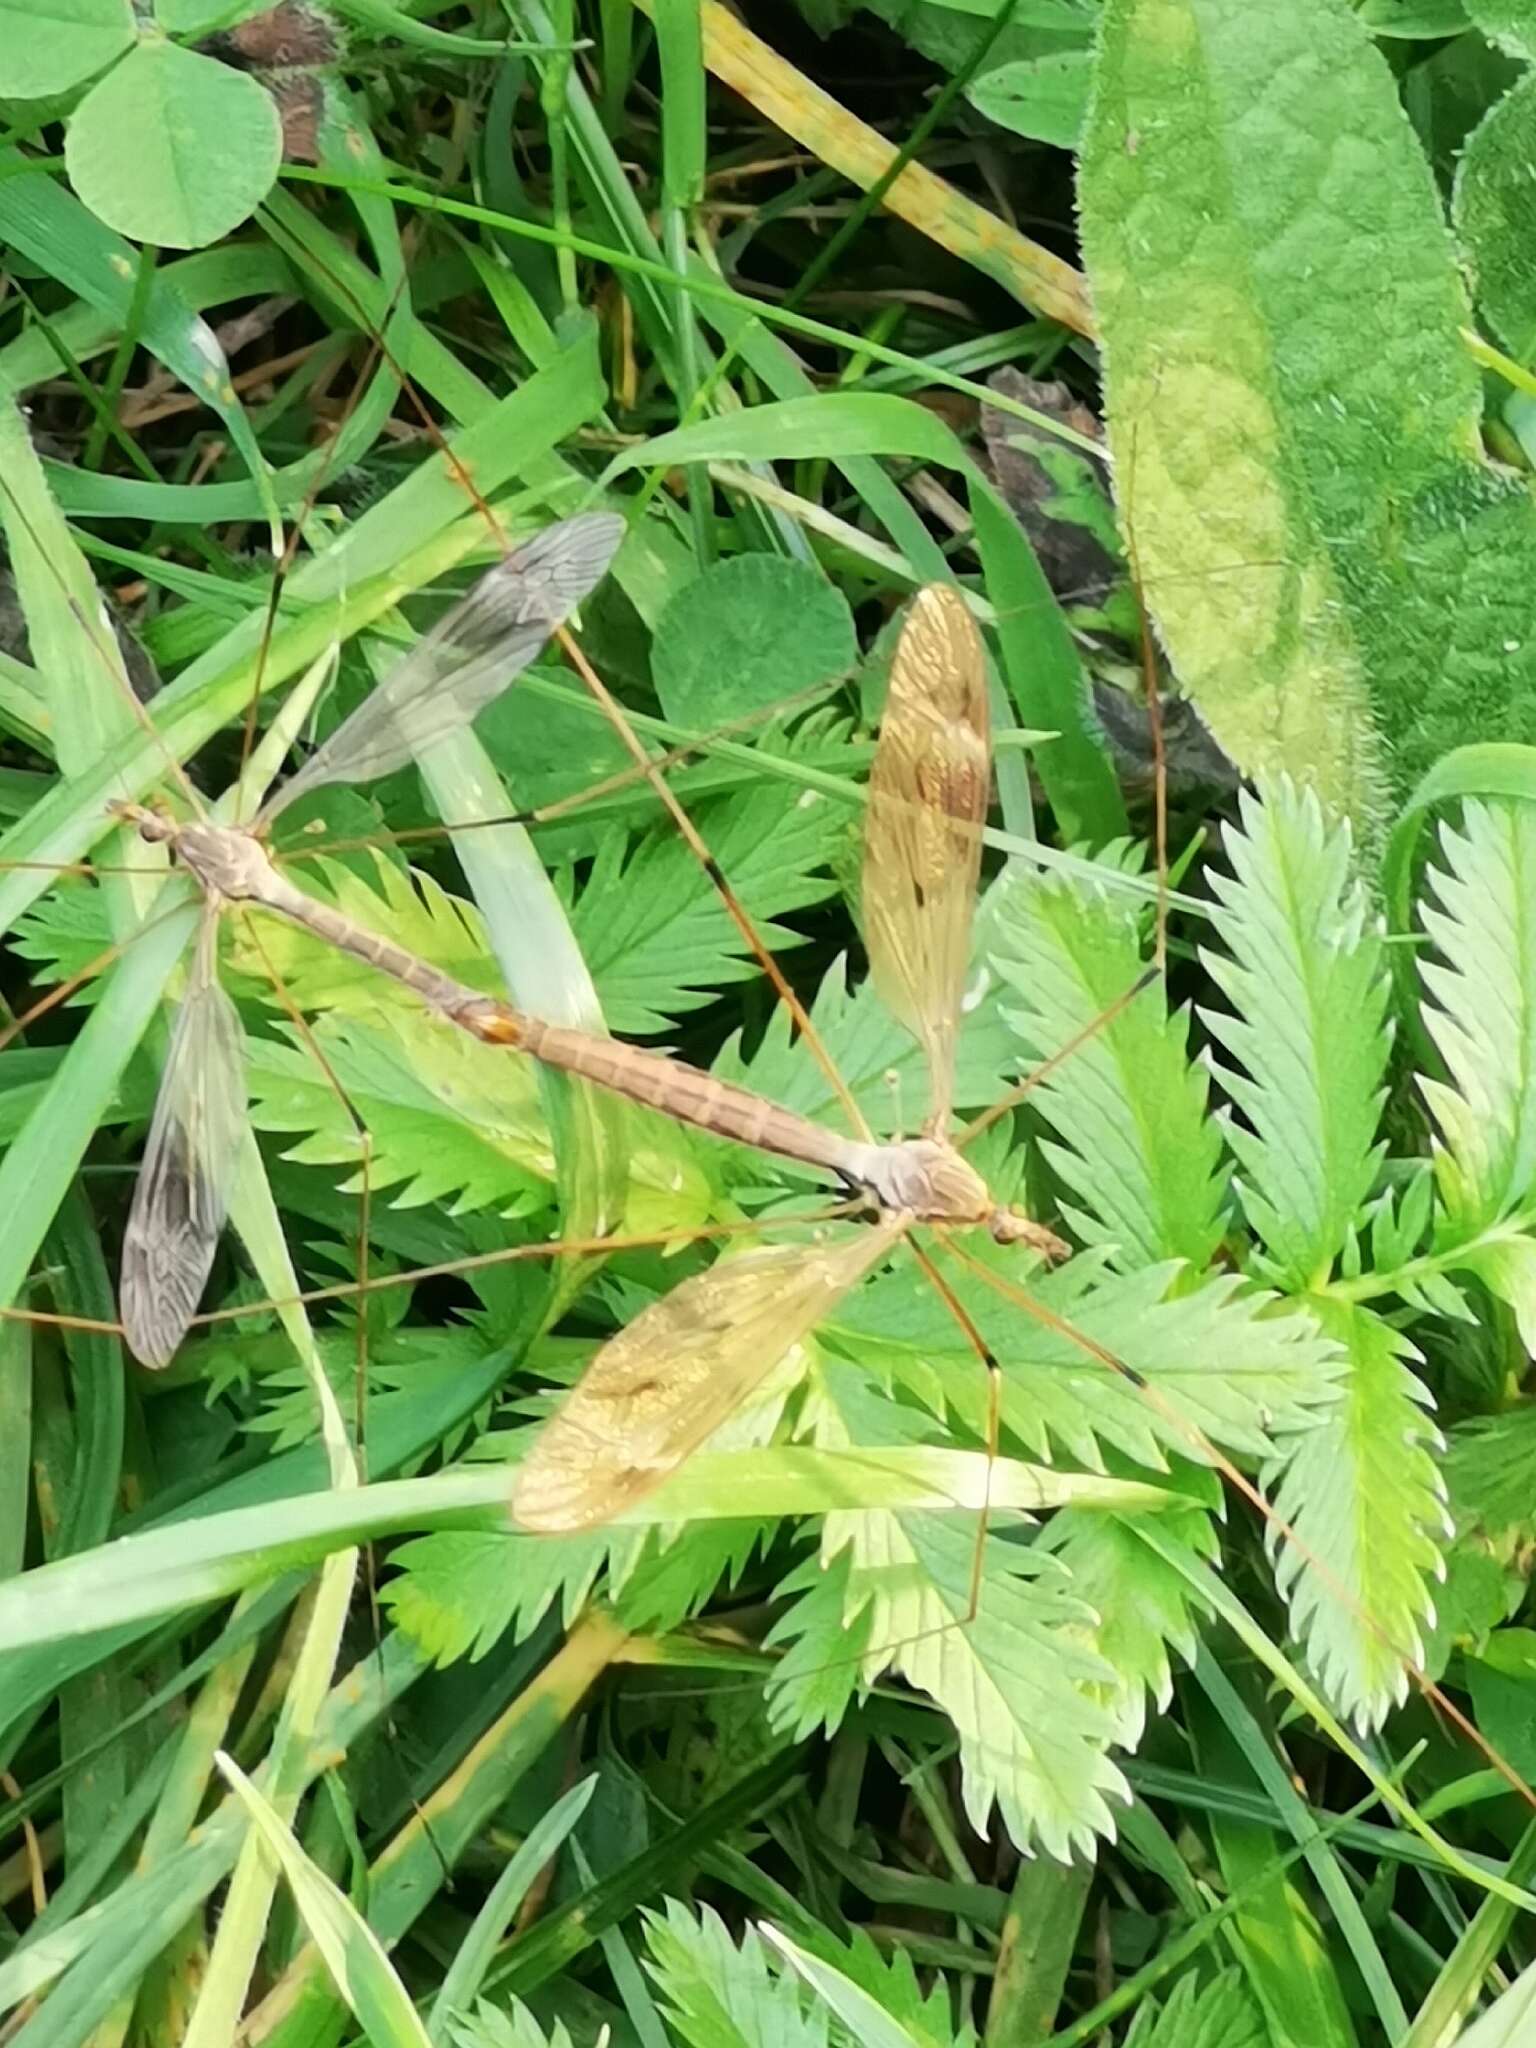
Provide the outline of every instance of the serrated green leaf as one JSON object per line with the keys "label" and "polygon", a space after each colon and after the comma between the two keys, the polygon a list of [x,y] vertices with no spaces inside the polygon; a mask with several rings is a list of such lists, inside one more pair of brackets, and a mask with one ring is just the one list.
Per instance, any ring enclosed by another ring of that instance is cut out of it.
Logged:
{"label": "serrated green leaf", "polygon": [[571,2036],[563,2021],[556,2020],[548,2033],[521,2000],[512,1999],[509,2007],[482,2000],[469,2015],[453,2015],[447,2020],[448,2037],[455,2048],[572,2048]]}
{"label": "serrated green leaf", "polygon": [[225,235],[252,214],[276,179],[282,152],[282,126],[273,98],[254,77],[168,41],[139,43],[80,103],[67,127],[64,159],[77,195],[109,226],[135,240],[183,250],[203,247]]}
{"label": "serrated green leaf", "polygon": [[790,1974],[770,1971],[759,1935],[748,1928],[737,1947],[718,1915],[706,1904],[695,1917],[678,1900],[667,1900],[664,1915],[645,1913],[649,1967],[677,2038],[695,2048],[826,2048],[826,2016],[809,2005]]}
{"label": "serrated green leaf", "polygon": [[1452,1429],[1444,1470],[1452,1509],[1460,1531],[1482,1531],[1497,1544],[1511,1538],[1523,1544],[1536,1528],[1536,1491],[1530,1484],[1536,1452],[1536,1405],[1527,1404],[1497,1415],[1473,1417]]}
{"label": "serrated green leaf", "polygon": [[[1054,1515],[1036,1540],[1062,1559],[1070,1574],[1074,1592],[1098,1618],[1092,1642],[1116,1677],[1106,1701],[1113,1718],[1115,1743],[1133,1751],[1143,1734],[1148,1706],[1165,1709],[1172,1695],[1172,1655],[1191,1663],[1197,1651],[1198,1616],[1189,1580],[1137,1539],[1133,1524],[1118,1516],[1068,1509]],[[1208,1515],[1192,1512],[1164,1517],[1161,1526],[1168,1541],[1180,1541],[1194,1554],[1208,1561],[1219,1555],[1218,1537]]]}
{"label": "serrated green leaf", "polygon": [[859,1988],[903,2029],[904,2036],[929,2048],[974,2048],[976,2032],[967,2019],[956,2025],[946,1983],[941,1973],[931,1975],[926,1995],[907,1948],[898,1944],[883,1952],[863,1927],[854,1926],[845,1941],[834,1941],[828,1933],[816,1945],[815,1954],[822,1962],[832,1964],[842,1982]]}
{"label": "serrated green leaf", "polygon": [[964,1809],[977,1832],[984,1832],[994,1802],[1013,1842],[1024,1851],[1037,1845],[1061,1860],[1092,1853],[1096,1837],[1114,1832],[1113,1804],[1128,1796],[1122,1776],[1107,1754],[1113,1725],[1098,1696],[1113,1684],[1113,1673],[1085,1640],[1092,1619],[1064,1576],[1043,1557],[988,1538],[983,1553],[979,1612],[971,1613],[977,1530],[973,1518],[905,1515],[828,1516],[823,1533],[823,1555],[834,1556],[845,1544],[852,1554],[846,1594],[850,1617],[869,1609],[862,1674],[866,1683],[892,1668],[935,1700],[954,1723],[960,1746]]}
{"label": "serrated green leaf", "polygon": [[776,1929],[764,1928],[765,1937],[862,2048],[922,2048],[922,2038],[912,2033],[884,2008],[866,1990],[820,1956],[799,1947]]}
{"label": "serrated green leaf", "polygon": [[1231,1970],[1208,1982],[1192,1973],[1181,1977],[1162,2007],[1150,2000],[1139,2008],[1126,2040],[1126,2048],[1270,2048],[1273,2037],[1240,1972]]}
{"label": "serrated green leaf", "polygon": [[[1119,1276],[1085,1255],[1053,1274],[1019,1274],[1017,1255],[977,1249],[1011,1289],[1001,1298],[943,1258],[939,1264],[1001,1365],[1003,1423],[1045,1463],[1058,1446],[1085,1470],[1103,1470],[1105,1449],[1111,1447],[1145,1468],[1164,1469],[1169,1458],[1202,1460],[1199,1435],[1240,1456],[1272,1456],[1280,1437],[1304,1428],[1339,1397],[1337,1383],[1346,1368],[1340,1349],[1303,1311],[1276,1312],[1276,1299],[1229,1274],[1213,1276],[1192,1292],[1169,1292],[1181,1269],[1170,1263]],[[979,1359],[947,1309],[910,1263],[896,1263],[846,1300],[822,1329],[821,1338],[898,1374],[926,1401],[934,1391],[984,1440],[988,1389]],[[1094,1354],[1106,1351],[1152,1387],[1155,1401]],[[1020,1288],[1064,1328],[1050,1328],[1030,1317],[1013,1292]]]}
{"label": "serrated green leaf", "polygon": [[[687,846],[670,827],[633,844],[614,832],[603,841],[572,905],[572,922],[612,1029],[640,1036],[665,1031],[670,1019],[702,1006],[721,988],[762,973],[718,893]],[[775,951],[800,941],[800,934],[775,920],[831,896],[837,886],[829,865],[847,843],[847,814],[812,792],[798,793],[782,784],[766,784],[701,814],[700,829],[764,945]]]}
{"label": "serrated green leaf", "polygon": [[394,1622],[424,1655],[440,1665],[483,1657],[510,1628],[524,1641],[550,1609],[557,1606],[563,1623],[570,1626],[590,1596],[595,1580],[614,1552],[631,1553],[645,1540],[643,1532],[596,1533],[553,1543],[510,1533],[440,1530],[404,1542],[391,1552],[392,1575],[378,1596]]}
{"label": "serrated green leaf", "polygon": [[[914,1039],[885,1011],[868,982],[851,994],[846,985],[846,964],[838,961],[824,978],[810,1009],[817,1034],[875,1131],[916,1131],[928,1107],[928,1076],[924,1058]],[[732,1038],[714,1064],[713,1071],[834,1128],[846,1128],[846,1118],[819,1066],[791,1034],[789,1019],[780,1007],[749,1058],[742,1058],[739,1038]],[[957,1061],[955,1097],[958,1108],[979,1107],[1000,1096],[1013,1054],[1012,1041],[1002,1022],[995,990],[988,990],[966,1014]]]}
{"label": "serrated green leaf", "polygon": [[[1536,1356],[1536,1239],[1513,1230],[1490,1235],[1456,1259],[1457,1268],[1479,1278],[1494,1296],[1512,1308],[1520,1337],[1528,1352]],[[1429,1301],[1436,1303],[1433,1287],[1437,1281],[1446,1286],[1452,1285],[1441,1275],[1430,1275],[1422,1284]]]}
{"label": "serrated green leaf", "polygon": [[1345,1348],[1350,1364],[1341,1402],[1316,1427],[1297,1436],[1273,1499],[1277,1517],[1295,1533],[1292,1542],[1276,1527],[1271,1533],[1277,1583],[1289,1601],[1293,1631],[1305,1647],[1307,1659],[1339,1711],[1362,1727],[1375,1727],[1408,1692],[1407,1664],[1419,1664],[1448,1529],[1429,1394],[1409,1366],[1418,1355],[1406,1339],[1364,1308],[1313,1297],[1311,1305],[1322,1329]]}
{"label": "serrated green leaf", "polygon": [[1213,878],[1220,907],[1213,920],[1226,953],[1202,948],[1201,959],[1236,1014],[1209,1009],[1200,1013],[1215,1039],[1240,1065],[1221,1080],[1241,1117],[1228,1120],[1228,1138],[1244,1170],[1241,1199],[1274,1271],[1300,1291],[1322,1280],[1373,1186],[1386,1147],[1377,1138],[1390,1040],[1386,1022],[1389,988],[1379,933],[1361,884],[1352,878],[1348,828],[1326,825],[1316,798],[1282,782],[1261,803],[1243,794],[1240,830],[1227,829],[1223,842],[1233,873]]}
{"label": "serrated green leaf", "polygon": [[1434,1183],[1432,1167],[1426,1162],[1415,1162],[1405,1179],[1394,1187],[1388,1187],[1370,1208],[1370,1236],[1373,1268],[1379,1273],[1389,1273],[1412,1258],[1428,1235],[1432,1214]]}
{"label": "serrated green leaf", "polygon": [[852,616],[843,594],[809,563],[750,553],[715,564],[676,593],[657,622],[650,662],[665,716],[688,729],[705,731],[766,709],[801,692],[826,684],[851,670],[858,651]]}
{"label": "serrated green leaf", "polygon": [[[1144,971],[1139,914],[1108,894],[1018,872],[994,890],[989,959],[1006,983],[1002,1014],[1022,1045],[1028,1068],[1073,1047],[1028,1098],[1062,1142],[1046,1146],[1046,1155],[1071,1193],[1070,1220],[1088,1245],[1104,1247],[1112,1263],[1126,1271],[1170,1256],[1186,1258],[1197,1271],[1208,1266],[1222,1237],[1224,1184],[1218,1128],[1206,1112],[1207,1081],[1186,1054],[1187,1017],[1169,1017],[1161,982],[1125,1001]],[[1099,1029],[1091,1028],[1117,1004],[1122,1006]]]}
{"label": "serrated green leaf", "polygon": [[1446,1066],[1448,1080],[1422,1076],[1420,1084],[1441,1133],[1435,1163],[1448,1237],[1470,1235],[1527,1201],[1536,1185],[1536,809],[1526,804],[1466,802],[1459,831],[1446,822],[1440,831],[1440,862],[1428,871],[1420,918],[1436,952],[1421,959],[1420,970],[1427,998],[1423,1019]]}
{"label": "serrated green leaf", "polygon": [[505,1212],[527,1214],[545,1198],[555,1170],[534,1079],[527,1061],[513,1061],[428,1017],[396,1007],[377,1021],[330,1012],[310,1025],[310,1035],[330,1070],[327,1075],[307,1043],[251,1042],[248,1066],[252,1123],[260,1130],[298,1136],[282,1155],[307,1164],[344,1164],[356,1169],[344,1186],[360,1187],[364,1143],[353,1110],[371,1139],[367,1160],[370,1186],[405,1207],[446,1201],[467,1209],[495,1204]]}
{"label": "serrated green leaf", "polygon": [[1536,228],[1536,198],[1528,171],[1536,138],[1536,76],[1527,75],[1490,110],[1468,141],[1458,166],[1454,197],[1454,219],[1470,264],[1477,303],[1489,324],[1511,354],[1525,361],[1536,343],[1536,275],[1529,257]]}

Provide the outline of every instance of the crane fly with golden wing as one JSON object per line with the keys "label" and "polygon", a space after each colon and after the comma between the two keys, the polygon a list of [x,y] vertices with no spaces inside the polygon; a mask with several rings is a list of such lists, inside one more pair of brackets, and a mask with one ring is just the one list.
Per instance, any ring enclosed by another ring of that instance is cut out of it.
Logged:
{"label": "crane fly with golden wing", "polygon": [[[726,1134],[827,1167],[872,1198],[880,1213],[874,1228],[854,1226],[819,1243],[758,1249],[721,1260],[644,1311],[602,1348],[525,1458],[514,1481],[513,1518],[527,1530],[557,1534],[597,1526],[652,1490],[741,1406],[793,1346],[905,1236],[914,1222],[985,1226],[1002,1242],[1024,1242],[1048,1257],[1068,1250],[1052,1233],[994,1201],[984,1181],[946,1135],[953,1098],[954,1061],[990,780],[990,738],[984,653],[977,629],[958,591],[937,584],[918,592],[898,643],[870,786],[863,870],[866,938],[876,987],[922,1047],[930,1076],[930,1111],[920,1138],[886,1144],[847,1139],[763,1102],[752,1133],[737,1125]],[[680,1113],[659,1094],[654,1106]]]}

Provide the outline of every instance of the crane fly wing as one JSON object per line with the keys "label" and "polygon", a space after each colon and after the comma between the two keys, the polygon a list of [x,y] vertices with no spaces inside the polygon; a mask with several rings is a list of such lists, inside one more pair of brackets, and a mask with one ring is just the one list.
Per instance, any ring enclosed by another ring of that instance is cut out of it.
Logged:
{"label": "crane fly wing", "polygon": [[588,1370],[538,1437],[515,1477],[512,1505],[514,1519],[525,1529],[543,1533],[574,1532],[599,1525],[658,1486],[737,1409],[786,1354],[895,1242],[901,1227],[889,1224],[847,1234],[834,1243],[765,1247],[721,1261],[648,1307],[599,1351]]}
{"label": "crane fly wing", "polygon": [[555,631],[603,579],[626,532],[625,520],[611,513],[584,514],[543,529],[495,566],[415,646],[267,804],[261,818],[267,823],[298,796],[335,781],[349,783],[394,772],[433,742],[466,725],[509,686]]}
{"label": "crane fly wing", "polygon": [[977,627],[957,590],[935,584],[917,593],[898,643],[870,782],[863,871],[864,928],[873,976],[882,999],[920,1041],[931,1073],[930,1129],[942,1133],[952,1105],[954,1062],[990,781],[990,734],[984,653]]}
{"label": "crane fly wing", "polygon": [[215,977],[216,918],[208,913],[200,930],[191,980],[177,1018],[121,1250],[120,1306],[125,1338],[134,1356],[147,1367],[164,1367],[176,1352],[198,1307],[222,1232],[244,1124],[243,1041],[238,1014]]}

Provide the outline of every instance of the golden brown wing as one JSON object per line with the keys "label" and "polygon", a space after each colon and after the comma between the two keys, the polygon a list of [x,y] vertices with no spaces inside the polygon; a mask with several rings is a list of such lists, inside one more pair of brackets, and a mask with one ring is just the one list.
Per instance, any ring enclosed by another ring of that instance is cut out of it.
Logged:
{"label": "golden brown wing", "polygon": [[599,1525],[658,1485],[741,1405],[791,1347],[805,1337],[836,1300],[890,1249],[901,1229],[890,1224],[845,1232],[828,1242],[764,1247],[722,1261],[653,1304],[606,1344],[537,1440],[514,1478],[513,1517],[525,1529],[545,1533],[570,1532]]}
{"label": "golden brown wing", "polygon": [[949,1118],[960,1007],[969,961],[972,918],[990,784],[990,735],[984,654],[979,633],[958,591],[935,584],[917,593],[898,642],[869,790],[863,875],[864,927],[873,975],[882,999],[919,1039],[931,1070],[930,1128],[942,1135]]}

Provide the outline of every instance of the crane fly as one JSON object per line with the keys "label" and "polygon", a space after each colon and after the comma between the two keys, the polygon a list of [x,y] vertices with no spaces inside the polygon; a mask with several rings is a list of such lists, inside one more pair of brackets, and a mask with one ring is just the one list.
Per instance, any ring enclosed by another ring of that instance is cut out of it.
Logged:
{"label": "crane fly", "polygon": [[[491,569],[280,788],[249,825],[183,824],[137,804],[112,807],[148,841],[166,843],[203,891],[204,912],[185,998],[175,1028],[124,1238],[120,1291],[124,1334],[136,1358],[154,1368],[170,1362],[197,1308],[222,1232],[237,1155],[243,1104],[241,1026],[215,972],[217,919],[224,902],[261,902],[363,957],[400,973],[385,941],[352,925],[289,884],[273,870],[261,836],[294,800],[324,786],[390,773],[472,719],[508,686],[605,575],[626,528],[616,514],[579,515],[542,531]],[[403,954],[412,987],[435,971]]]}
{"label": "crane fly", "polygon": [[986,1226],[1000,1243],[1024,1243],[1047,1257],[1068,1251],[1047,1229],[994,1202],[984,1180],[948,1137],[956,1049],[991,769],[985,658],[978,631],[958,590],[934,584],[916,594],[897,646],[870,784],[863,858],[864,933],[877,990],[922,1047],[930,1080],[930,1107],[921,1137],[885,1144],[846,1138],[750,1097],[750,1112],[728,1123],[716,1113],[743,1093],[699,1076],[697,1098],[646,1096],[658,1109],[825,1168],[876,1204],[876,1226],[824,1243],[763,1248],[725,1259],[653,1304],[603,1347],[520,1466],[514,1485],[513,1516],[525,1529],[556,1534],[596,1526],[656,1487],[751,1395],[785,1354],[918,1223]]}
{"label": "crane fly", "polygon": [[[137,805],[118,809],[150,841],[166,843],[201,888],[208,906],[125,1237],[121,1287],[124,1329],[136,1358],[155,1366],[169,1361],[195,1312],[224,1222],[240,1109],[238,1018],[213,975],[213,929],[222,903],[250,904],[277,914],[407,986],[436,1014],[490,1046],[514,1049],[691,1126],[824,1170],[889,1216],[987,1226],[998,1240],[1064,1251],[1050,1232],[993,1201],[983,1179],[945,1138],[954,1025],[942,1012],[958,1009],[988,780],[984,656],[960,597],[940,585],[920,593],[898,650],[870,812],[868,872],[902,882],[868,890],[872,953],[930,1055],[937,1082],[928,1133],[887,1145],[845,1136],[762,1097],[663,1055],[540,1019],[474,989],[293,885],[275,870],[260,834],[295,797],[323,784],[389,770],[478,710],[538,650],[556,612],[568,611],[604,573],[623,524],[602,514],[551,529],[488,574],[265,807],[250,827],[179,823]],[[678,1290],[678,1331],[663,1323],[660,1338],[671,1350],[715,1305],[712,1295],[758,1285],[773,1293],[786,1274],[809,1303],[852,1282],[879,1253],[879,1230],[807,1261],[784,1247],[722,1269],[715,1290]],[[598,1378],[648,1347],[658,1325],[641,1317],[628,1348],[610,1347]],[[961,729],[945,748],[938,688],[942,683]],[[538,1515],[537,1494],[520,1491],[520,1514]],[[562,571],[557,597],[548,598],[550,561]],[[550,1432],[549,1454],[559,1459],[560,1432]],[[724,1387],[732,1376],[711,1370],[712,1383]]]}

